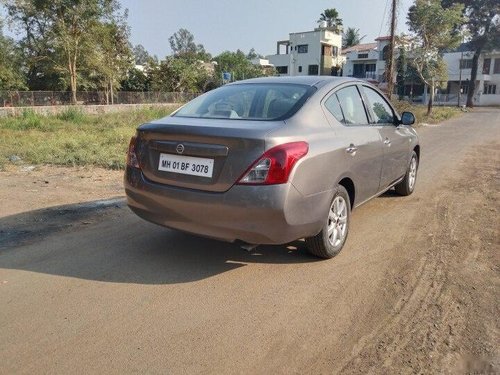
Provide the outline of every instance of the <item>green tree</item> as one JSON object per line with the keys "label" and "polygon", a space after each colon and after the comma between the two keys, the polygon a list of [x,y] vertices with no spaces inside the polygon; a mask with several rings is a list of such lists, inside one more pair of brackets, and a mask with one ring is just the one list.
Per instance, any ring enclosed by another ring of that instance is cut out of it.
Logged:
{"label": "green tree", "polygon": [[396,61],[397,76],[396,78],[397,92],[399,96],[399,100],[402,100],[404,95],[405,84],[408,77],[408,61],[406,52],[406,48],[399,48],[399,55]]}
{"label": "green tree", "polygon": [[260,54],[256,52],[257,51],[253,48],[251,48],[246,56],[246,57],[248,60],[252,60],[258,58],[263,58],[263,55]]}
{"label": "green tree", "polygon": [[25,77],[21,69],[22,56],[21,51],[12,38],[7,37],[3,35],[3,28],[2,21],[0,18],[0,91],[7,90],[21,90],[26,89],[25,81]]}
{"label": "green tree", "polygon": [[128,72],[133,66],[133,57],[128,41],[129,33],[129,29],[124,20],[117,20],[107,23],[100,24],[95,31],[99,43],[93,53],[91,60],[97,80],[98,88],[103,89],[106,96],[106,102],[114,105],[114,94],[120,87],[122,80],[126,78]]}
{"label": "green tree", "polygon": [[217,63],[215,71],[217,79],[221,79],[222,73],[227,72],[231,73],[233,76],[233,80],[239,80],[259,77],[266,74],[258,67],[252,64],[245,54],[240,49],[235,52],[226,51],[215,57],[214,59]]}
{"label": "green tree", "polygon": [[421,79],[430,89],[430,95],[428,106],[427,115],[431,115],[436,82],[447,81],[447,68],[442,57],[442,51],[447,48],[452,48],[460,43],[460,37],[453,31],[455,25],[461,22],[462,12],[463,5],[456,4],[446,9],[442,7],[440,0],[415,0],[415,4],[410,7],[408,14],[407,21],[410,30],[413,34],[414,40],[414,45],[411,62],[418,73]]}
{"label": "green tree", "polygon": [[122,90],[127,91],[134,91],[143,92],[151,90],[151,79],[143,71],[133,67],[127,72],[126,77],[122,80],[121,85]]}
{"label": "green tree", "polygon": [[135,64],[140,65],[145,65],[148,61],[150,57],[149,53],[148,52],[144,47],[143,45],[139,44],[132,48],[132,52],[134,57]]}
{"label": "green tree", "polygon": [[169,37],[170,46],[174,56],[193,60],[194,59],[202,60],[207,62],[211,60],[211,55],[206,52],[204,46],[201,44],[196,44],[194,40],[194,35],[186,29],[182,28],[175,33]]}
{"label": "green tree", "polygon": [[366,37],[366,35],[360,36],[360,29],[352,28],[353,27],[349,27],[343,32],[342,37],[342,47],[343,49],[360,44],[362,40]]}
{"label": "green tree", "polygon": [[32,90],[57,90],[64,89],[60,74],[56,72],[47,57],[49,51],[54,50],[48,37],[51,21],[45,12],[39,12],[40,6],[33,1],[0,0],[4,3],[7,11],[8,20],[15,27],[15,31],[22,36],[18,43],[22,51],[23,59],[22,64],[26,74],[28,88]]}
{"label": "green tree", "polygon": [[72,101],[76,104],[76,93],[82,73],[89,64],[88,57],[92,55],[99,41],[96,37],[99,27],[103,22],[115,19],[120,9],[120,3],[116,0],[54,0],[50,1],[32,0],[4,0],[10,18],[25,35],[23,45],[30,50],[26,54],[31,60],[31,64],[37,65],[40,61],[49,66],[48,73],[59,73],[61,80],[69,86],[72,92]]}
{"label": "green tree", "polygon": [[466,106],[473,107],[473,96],[475,92],[477,75],[480,55],[485,50],[500,49],[500,2],[497,0],[462,0],[458,1],[452,0],[443,0],[444,7],[452,7],[458,4],[463,4],[463,22],[456,25],[457,33],[464,25],[470,39],[470,44],[474,51],[474,54],[472,59],[471,76],[469,83]]}
{"label": "green tree", "polygon": [[339,16],[339,15],[338,11],[334,8],[329,8],[331,9],[325,9],[323,13],[321,13],[318,22],[326,21],[327,25],[327,27],[335,29],[337,32],[339,31],[343,21],[342,20]]}
{"label": "green tree", "polygon": [[151,88],[153,91],[176,92],[198,92],[202,91],[205,82],[210,79],[210,74],[201,62],[194,62],[186,59],[173,56],[169,56],[158,64],[149,66],[146,73],[151,80]]}

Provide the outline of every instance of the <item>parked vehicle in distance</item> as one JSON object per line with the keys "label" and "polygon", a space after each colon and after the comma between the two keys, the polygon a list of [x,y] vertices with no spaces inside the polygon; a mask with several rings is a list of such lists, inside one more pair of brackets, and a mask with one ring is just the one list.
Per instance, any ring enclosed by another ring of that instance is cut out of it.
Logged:
{"label": "parked vehicle in distance", "polygon": [[236,82],[206,93],[188,103],[169,116],[140,126],[130,143],[125,174],[125,188],[129,207],[143,219],[174,229],[230,242],[238,241],[248,245],[269,244],[285,244],[304,237],[310,253],[320,257],[331,258],[341,250],[348,236],[351,210],[393,187],[401,195],[410,195],[415,187],[420,154],[420,147],[417,133],[411,126],[415,120],[413,113],[405,112],[400,116],[380,91],[365,81],[339,77],[303,76],[262,78]]}

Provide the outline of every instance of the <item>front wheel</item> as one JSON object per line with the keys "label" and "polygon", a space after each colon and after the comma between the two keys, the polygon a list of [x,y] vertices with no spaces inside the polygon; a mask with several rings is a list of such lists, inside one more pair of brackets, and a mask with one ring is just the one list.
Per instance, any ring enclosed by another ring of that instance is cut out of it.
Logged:
{"label": "front wheel", "polygon": [[322,230],[315,236],[305,239],[308,250],[311,254],[319,257],[328,259],[333,257],[339,253],[343,247],[348,235],[350,216],[350,201],[349,196],[346,190],[343,186],[338,186],[337,191],[333,198]]}
{"label": "front wheel", "polygon": [[395,184],[395,189],[396,193],[403,196],[407,196],[413,193],[415,187],[417,175],[418,167],[418,157],[415,151],[413,151],[411,157],[410,163],[407,170],[405,175],[402,181],[396,185]]}

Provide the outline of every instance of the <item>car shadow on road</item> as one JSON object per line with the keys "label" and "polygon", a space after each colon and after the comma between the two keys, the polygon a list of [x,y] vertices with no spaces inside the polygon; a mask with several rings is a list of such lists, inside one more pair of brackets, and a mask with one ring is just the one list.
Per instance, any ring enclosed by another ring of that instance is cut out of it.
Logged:
{"label": "car shadow on road", "polygon": [[296,264],[319,261],[307,253],[303,241],[281,246],[261,246],[249,252],[236,245],[194,236],[160,227],[143,221],[130,212],[124,201],[107,205],[62,206],[28,212],[0,219],[0,268],[12,269],[114,283],[163,284],[183,283],[197,281],[252,264]]}

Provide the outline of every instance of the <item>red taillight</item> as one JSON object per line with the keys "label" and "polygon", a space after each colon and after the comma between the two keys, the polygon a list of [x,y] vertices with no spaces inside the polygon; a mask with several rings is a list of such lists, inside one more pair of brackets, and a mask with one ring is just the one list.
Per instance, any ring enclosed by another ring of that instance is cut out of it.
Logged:
{"label": "red taillight", "polygon": [[140,168],[139,162],[136,153],[136,149],[135,149],[137,138],[136,136],[133,136],[130,141],[127,154],[127,161],[126,161],[128,166],[136,168]]}
{"label": "red taillight", "polygon": [[239,180],[237,184],[262,184],[266,185],[286,183],[293,168],[296,162],[308,153],[308,144],[305,142],[294,142],[280,145],[273,148],[267,151],[255,162],[252,165]]}

